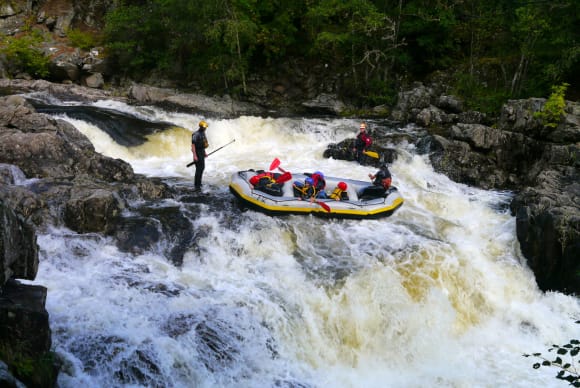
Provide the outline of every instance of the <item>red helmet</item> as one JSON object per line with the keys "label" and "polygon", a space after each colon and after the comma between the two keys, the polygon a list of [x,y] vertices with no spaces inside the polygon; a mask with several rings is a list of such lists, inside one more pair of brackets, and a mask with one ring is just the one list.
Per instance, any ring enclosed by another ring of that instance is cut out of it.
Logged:
{"label": "red helmet", "polygon": [[347,184],[344,182],[339,182],[338,184],[338,188],[343,191],[347,189]]}

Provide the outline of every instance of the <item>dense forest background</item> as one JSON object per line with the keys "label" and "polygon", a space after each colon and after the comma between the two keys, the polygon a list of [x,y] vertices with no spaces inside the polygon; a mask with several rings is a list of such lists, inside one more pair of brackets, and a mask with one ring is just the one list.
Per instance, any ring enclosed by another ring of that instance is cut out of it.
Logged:
{"label": "dense forest background", "polygon": [[176,80],[181,87],[218,93],[223,92],[243,98],[252,79],[264,73],[281,74],[289,62],[296,63],[306,72],[324,68],[324,74],[338,75],[339,82],[334,88],[340,97],[363,107],[394,103],[398,91],[408,83],[442,73],[453,92],[464,100],[467,108],[494,113],[508,98],[547,97],[555,87],[566,85],[568,99],[577,99],[580,69],[580,1],[574,0],[217,0],[120,0],[105,16],[104,30],[98,31],[71,31],[69,35],[86,46],[102,45],[116,70],[124,77],[139,80],[156,75]]}

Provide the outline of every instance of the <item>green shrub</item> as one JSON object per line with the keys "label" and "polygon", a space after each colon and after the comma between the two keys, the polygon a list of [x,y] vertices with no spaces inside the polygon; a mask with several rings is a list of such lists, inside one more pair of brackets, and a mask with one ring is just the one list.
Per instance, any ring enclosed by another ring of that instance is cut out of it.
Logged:
{"label": "green shrub", "polygon": [[95,34],[89,32],[85,32],[77,29],[67,29],[67,35],[72,45],[79,48],[83,50],[88,50],[99,45],[101,40],[99,36]]}
{"label": "green shrub", "polygon": [[49,58],[45,56],[40,47],[43,38],[37,34],[29,34],[18,37],[6,37],[0,41],[0,54],[5,57],[7,68],[11,74],[15,74],[19,72],[25,72],[35,77],[43,78],[49,75]]}
{"label": "green shrub", "polygon": [[565,94],[566,90],[569,85],[568,83],[564,83],[558,86],[552,86],[552,92],[545,104],[542,111],[538,112],[535,112],[534,117],[541,119],[544,125],[551,128],[556,128],[561,123],[564,116],[566,103],[565,102]]}

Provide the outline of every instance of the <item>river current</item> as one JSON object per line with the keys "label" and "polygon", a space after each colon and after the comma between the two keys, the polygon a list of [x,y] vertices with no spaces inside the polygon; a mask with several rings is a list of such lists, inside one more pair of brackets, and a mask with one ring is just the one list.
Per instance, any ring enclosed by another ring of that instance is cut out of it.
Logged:
{"label": "river current", "polygon": [[[230,176],[238,170],[267,168],[276,157],[288,171],[322,171],[329,175],[364,180],[375,168],[321,157],[328,144],[356,136],[359,121],[337,118],[264,118],[243,116],[233,119],[215,119],[145,107],[134,107],[112,101],[100,101],[96,106],[134,115],[147,120],[173,122],[177,127],[148,135],[143,145],[123,146],[90,122],[59,114],[86,135],[100,153],[129,162],[137,173],[164,179],[169,184],[193,190],[193,168],[185,167],[191,160],[191,135],[200,119],[208,120],[209,151],[236,140],[207,159],[203,191],[199,200],[201,213],[190,220],[197,237],[178,268],[157,249],[137,255],[119,251],[112,240],[98,235],[80,235],[59,227],[39,236],[40,264],[35,284],[48,287],[47,309],[53,334],[53,348],[65,362],[59,380],[60,387],[377,387],[563,387],[553,368],[532,369],[535,359],[522,357],[522,353],[547,352],[548,347],[578,338],[580,311],[578,299],[555,292],[541,293],[521,254],[515,233],[515,220],[507,209],[512,193],[482,190],[455,183],[433,170],[427,157],[416,153],[412,144],[398,144],[399,157],[389,168],[405,202],[391,217],[378,220],[327,220],[309,216],[270,217],[255,211],[233,211],[235,199],[228,189]],[[415,128],[384,128],[380,130],[407,133]],[[230,204],[222,207],[212,206],[210,200]]]}

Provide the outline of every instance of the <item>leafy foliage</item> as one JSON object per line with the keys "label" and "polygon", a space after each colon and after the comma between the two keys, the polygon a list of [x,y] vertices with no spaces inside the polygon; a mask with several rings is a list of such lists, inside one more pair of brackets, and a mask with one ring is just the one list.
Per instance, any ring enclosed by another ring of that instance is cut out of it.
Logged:
{"label": "leafy foliage", "polygon": [[365,104],[391,101],[402,83],[441,70],[457,75],[455,89],[471,107],[489,112],[496,111],[506,99],[548,94],[551,85],[566,82],[573,86],[580,72],[580,38],[576,16],[580,10],[580,2],[569,0],[510,2],[503,0],[471,0],[467,2],[454,0],[218,0],[209,2],[200,0],[124,0],[107,15],[106,46],[110,55],[127,74],[134,78],[153,72],[162,72],[186,85],[194,83],[207,90],[245,91],[250,75],[283,67],[294,59],[323,68],[341,78],[333,84],[344,95]]}
{"label": "leafy foliage", "polygon": [[[567,381],[572,387],[580,387],[580,361],[577,356],[580,352],[580,341],[576,339],[572,339],[566,345],[552,345],[552,347],[547,350],[550,352],[554,351],[555,353],[552,360],[543,356],[542,353],[523,354],[524,357],[534,357],[542,361],[533,364],[533,369],[538,369],[542,367],[555,367],[558,371],[555,377],[560,380]],[[567,358],[567,360],[562,359],[562,357]],[[580,321],[576,321],[577,325]]]}
{"label": "leafy foliage", "polygon": [[566,105],[564,97],[567,88],[570,84],[564,83],[561,85],[552,87],[552,92],[545,104],[542,111],[536,112],[534,116],[541,119],[545,126],[552,128],[557,127],[561,122],[565,112],[564,111]]}
{"label": "leafy foliage", "polygon": [[465,73],[458,73],[456,77],[456,81],[453,87],[453,93],[464,98],[465,105],[468,109],[488,113],[498,112],[503,104],[509,97],[509,92],[503,88],[490,86],[481,82],[475,77]]}
{"label": "leafy foliage", "polygon": [[79,48],[83,50],[88,50],[99,45],[100,43],[100,38],[95,34],[89,32],[85,32],[77,29],[70,29],[67,31],[67,35],[70,40],[72,45]]}
{"label": "leafy foliage", "polygon": [[48,76],[49,72],[49,58],[44,55],[40,47],[43,38],[38,34],[27,34],[19,37],[4,37],[0,42],[0,54],[5,56],[8,69],[13,74],[20,71],[29,73],[30,75],[41,78]]}

